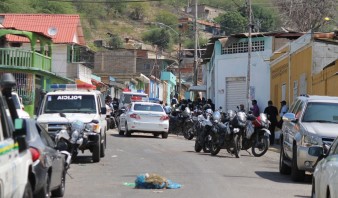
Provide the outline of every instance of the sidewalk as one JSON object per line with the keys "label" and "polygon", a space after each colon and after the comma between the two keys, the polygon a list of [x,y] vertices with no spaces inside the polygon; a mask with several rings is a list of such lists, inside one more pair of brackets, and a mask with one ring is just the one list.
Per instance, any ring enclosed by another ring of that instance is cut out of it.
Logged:
{"label": "sidewalk", "polygon": [[271,146],[270,145],[268,150],[271,151],[278,153],[280,152],[280,144],[275,142],[275,144]]}

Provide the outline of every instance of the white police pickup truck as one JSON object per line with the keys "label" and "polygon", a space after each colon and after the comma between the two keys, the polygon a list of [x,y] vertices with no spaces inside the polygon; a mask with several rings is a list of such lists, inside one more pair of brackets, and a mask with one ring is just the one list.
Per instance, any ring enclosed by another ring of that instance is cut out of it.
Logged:
{"label": "white police pickup truck", "polygon": [[[95,121],[100,126],[94,130],[95,134],[91,135],[97,137],[88,137],[89,142],[85,142],[83,146],[79,149],[83,151],[89,149],[93,154],[93,161],[96,162],[100,161],[100,160],[96,153],[96,141],[99,141],[100,146],[99,151],[101,157],[105,157],[107,123],[106,118],[106,109],[102,95],[100,92],[84,85],[68,84],[55,84],[51,86],[52,92],[47,93],[44,98],[40,107],[40,110],[37,116],[37,121],[39,125],[45,128],[51,136],[60,130],[66,128],[71,123],[78,120],[84,123],[89,123]],[[61,112],[65,117],[60,116]]]}
{"label": "white police pickup truck", "polygon": [[32,198],[33,196],[31,185],[29,181],[29,171],[32,166],[32,157],[27,145],[25,138],[26,133],[23,129],[23,120],[19,119],[14,104],[12,100],[11,89],[16,84],[13,75],[9,74],[3,74],[0,83],[0,155],[0,197],[17,197]]}

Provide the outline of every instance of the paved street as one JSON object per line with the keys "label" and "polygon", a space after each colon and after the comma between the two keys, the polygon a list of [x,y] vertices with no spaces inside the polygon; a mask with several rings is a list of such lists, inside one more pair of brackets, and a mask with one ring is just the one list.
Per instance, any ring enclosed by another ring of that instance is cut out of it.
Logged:
{"label": "paved street", "polygon": [[[91,163],[90,152],[85,152],[72,166],[67,177],[65,198],[84,197],[122,197],[120,198],[131,197],[193,197],[197,198],[210,197],[244,198],[246,197],[269,198],[310,197],[311,187],[311,177],[308,177],[306,183],[296,183],[292,182],[289,176],[281,176],[278,171],[278,164],[279,154],[271,150],[264,156],[260,158],[254,157],[243,151],[241,158],[237,159],[229,154],[223,149],[218,156],[213,157],[208,154],[194,152],[194,141],[185,140],[184,138],[171,135],[167,139],[155,138],[151,135],[143,134],[133,134],[130,138],[119,136],[115,130],[110,130],[107,139],[106,157],[102,159],[100,163]],[[123,184],[134,182],[137,174],[146,173],[156,173],[183,185],[182,189],[154,190],[137,189]]]}

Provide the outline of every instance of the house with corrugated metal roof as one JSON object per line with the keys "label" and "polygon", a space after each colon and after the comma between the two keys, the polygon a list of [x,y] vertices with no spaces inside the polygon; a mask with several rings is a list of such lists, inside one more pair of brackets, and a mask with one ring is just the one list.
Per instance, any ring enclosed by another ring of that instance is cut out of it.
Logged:
{"label": "house with corrugated metal roof", "polygon": [[[63,77],[73,79],[85,83],[92,84],[91,80],[94,58],[94,54],[86,45],[79,15],[61,14],[5,14],[0,14],[0,24],[7,28],[13,28],[28,31],[38,32],[48,36],[52,39],[53,43],[51,48],[52,54],[51,72],[52,72]],[[6,40],[11,43],[14,43],[24,48],[29,48],[29,43],[27,39],[13,35],[7,35]]]}

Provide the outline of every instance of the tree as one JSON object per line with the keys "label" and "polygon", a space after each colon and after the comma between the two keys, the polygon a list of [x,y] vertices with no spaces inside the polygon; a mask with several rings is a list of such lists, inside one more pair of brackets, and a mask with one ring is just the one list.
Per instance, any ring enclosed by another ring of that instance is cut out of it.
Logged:
{"label": "tree", "polygon": [[240,12],[236,11],[229,11],[222,15],[221,15],[214,20],[221,25],[221,29],[224,30],[226,35],[228,35],[236,33],[246,32],[247,26],[247,19],[240,14]]}
{"label": "tree", "polygon": [[108,42],[109,46],[109,48],[118,49],[118,48],[122,48],[123,46],[123,42],[120,36],[116,34],[109,34],[111,38],[110,39]]}
{"label": "tree", "polygon": [[131,19],[136,20],[143,20],[146,16],[149,9],[149,4],[144,2],[142,3],[131,3],[129,4],[130,14]]}
{"label": "tree", "polygon": [[175,15],[167,11],[163,11],[159,12],[156,16],[156,22],[162,23],[166,25],[170,26],[174,25],[178,23],[178,17]]}
{"label": "tree", "polygon": [[286,28],[289,28],[295,31],[303,31],[316,30],[322,26],[325,22],[324,18],[329,17],[334,18],[336,11],[336,0],[278,0],[274,0],[275,5],[279,7],[279,11],[281,14],[283,23]]}
{"label": "tree", "polygon": [[143,40],[152,44],[152,45],[156,45],[161,49],[168,49],[171,47],[172,43],[171,34],[170,36],[169,30],[161,29],[154,29],[150,31],[145,33],[143,36]]}
{"label": "tree", "polygon": [[[106,0],[105,7],[107,15],[107,17],[112,17],[110,16],[117,17],[121,15],[124,14],[127,8],[127,7],[126,3],[121,3],[125,0]],[[117,2],[119,3],[116,3]]]}

